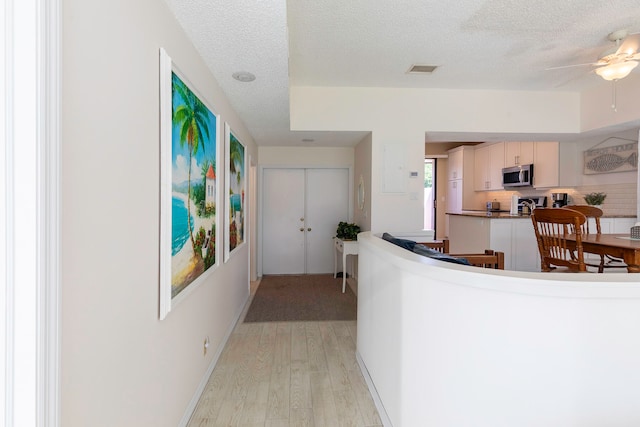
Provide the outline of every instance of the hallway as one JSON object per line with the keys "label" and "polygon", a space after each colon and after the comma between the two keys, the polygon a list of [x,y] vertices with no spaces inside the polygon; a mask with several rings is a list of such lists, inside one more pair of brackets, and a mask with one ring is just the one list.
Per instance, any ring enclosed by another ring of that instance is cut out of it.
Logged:
{"label": "hallway", "polygon": [[190,421],[189,427],[228,426],[383,426],[355,358],[356,340],[356,321],[329,321],[324,322],[286,322],[238,323],[224,349]]}

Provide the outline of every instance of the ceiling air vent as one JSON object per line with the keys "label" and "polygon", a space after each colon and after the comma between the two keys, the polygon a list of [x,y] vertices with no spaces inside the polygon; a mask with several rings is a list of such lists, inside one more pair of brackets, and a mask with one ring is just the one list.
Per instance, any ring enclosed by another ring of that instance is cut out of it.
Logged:
{"label": "ceiling air vent", "polygon": [[430,65],[412,65],[408,71],[406,72],[409,73],[432,73],[437,67],[438,66]]}

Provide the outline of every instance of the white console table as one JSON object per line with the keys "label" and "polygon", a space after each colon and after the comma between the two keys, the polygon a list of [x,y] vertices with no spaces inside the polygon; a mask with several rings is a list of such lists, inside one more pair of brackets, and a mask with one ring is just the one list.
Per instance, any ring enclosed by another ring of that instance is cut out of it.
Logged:
{"label": "white console table", "polygon": [[342,285],[342,291],[344,294],[346,287],[346,277],[347,273],[346,268],[346,259],[347,255],[358,255],[358,241],[353,241],[343,240],[336,237],[334,240],[334,279],[337,275],[337,266],[338,252],[342,253],[343,278]]}

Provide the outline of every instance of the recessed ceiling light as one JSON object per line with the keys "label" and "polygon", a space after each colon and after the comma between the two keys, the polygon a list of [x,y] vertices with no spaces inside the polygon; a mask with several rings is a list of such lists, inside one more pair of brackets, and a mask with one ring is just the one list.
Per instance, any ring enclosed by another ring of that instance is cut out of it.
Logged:
{"label": "recessed ceiling light", "polygon": [[421,65],[413,64],[407,72],[408,73],[432,73],[437,67],[438,66],[430,65]]}
{"label": "recessed ceiling light", "polygon": [[240,72],[236,72],[232,74],[232,77],[237,80],[241,82],[250,82],[255,80],[256,76],[253,74],[249,72],[242,71]]}

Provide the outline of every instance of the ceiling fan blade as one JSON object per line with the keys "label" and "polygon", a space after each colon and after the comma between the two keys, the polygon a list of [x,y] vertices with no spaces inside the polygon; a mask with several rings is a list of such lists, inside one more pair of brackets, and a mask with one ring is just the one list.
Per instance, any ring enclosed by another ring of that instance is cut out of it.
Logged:
{"label": "ceiling fan blade", "polygon": [[636,34],[631,34],[624,38],[624,39],[619,47],[616,52],[616,55],[621,54],[632,55],[638,53],[640,50],[640,33],[634,33]]}
{"label": "ceiling fan blade", "polygon": [[589,66],[595,66],[604,65],[604,63],[598,63],[600,62],[596,63],[590,63],[574,64],[547,68],[544,70],[552,70],[570,68],[574,67]]}

